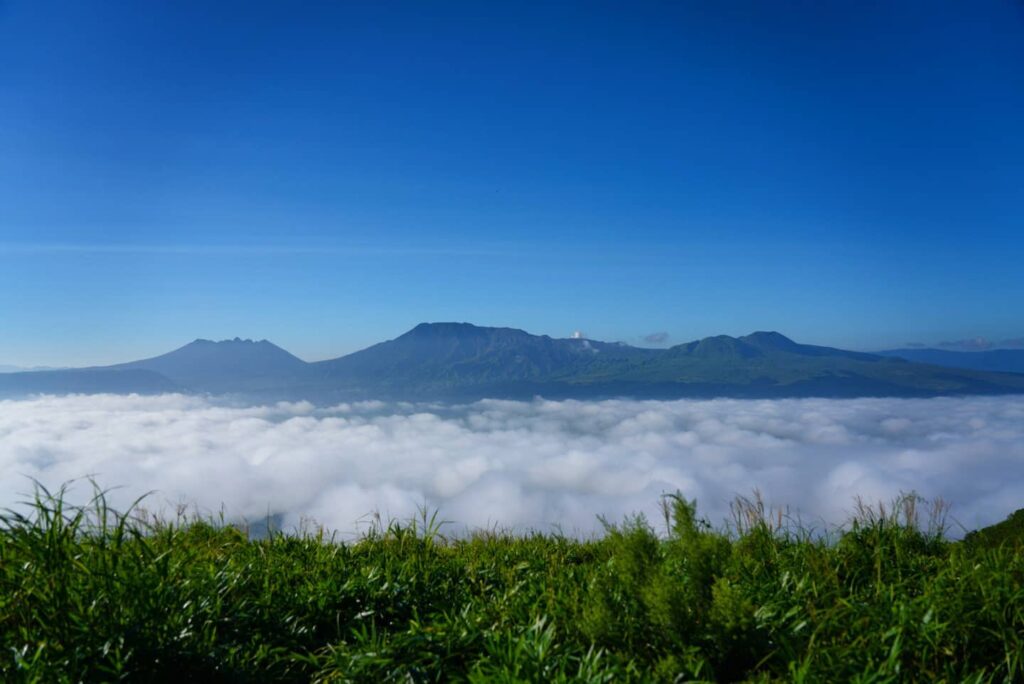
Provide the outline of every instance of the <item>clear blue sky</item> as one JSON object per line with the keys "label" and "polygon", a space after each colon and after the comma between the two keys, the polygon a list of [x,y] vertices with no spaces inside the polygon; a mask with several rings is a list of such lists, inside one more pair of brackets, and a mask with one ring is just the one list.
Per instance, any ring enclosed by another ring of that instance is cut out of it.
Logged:
{"label": "clear blue sky", "polygon": [[1024,336],[1024,3],[1001,1],[699,2],[689,3],[99,2],[0,0],[0,364],[96,364],[159,353],[198,337],[267,337],[309,360],[334,356],[398,334],[422,320],[463,320],[562,336],[581,328],[594,338],[637,342],[647,333],[668,332],[670,344],[710,334],[776,329],[804,341],[863,349],[977,336],[995,339]]}

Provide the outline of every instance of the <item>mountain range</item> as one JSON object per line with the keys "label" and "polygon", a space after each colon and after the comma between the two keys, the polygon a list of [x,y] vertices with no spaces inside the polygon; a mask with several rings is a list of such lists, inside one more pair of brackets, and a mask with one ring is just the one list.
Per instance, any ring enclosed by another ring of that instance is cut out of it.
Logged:
{"label": "mountain range", "polygon": [[1024,349],[1001,349],[981,351],[954,351],[930,348],[910,348],[876,352],[880,355],[902,358],[914,362],[958,368],[987,371],[1024,373]]}
{"label": "mountain range", "polygon": [[466,323],[424,323],[396,338],[336,359],[309,363],[265,340],[197,340],[161,356],[105,367],[0,374],[0,395],[15,396],[43,393],[160,393],[169,391],[244,395],[264,399],[307,399],[320,402],[373,398],[399,400],[470,400],[482,398],[527,398],[538,395],[553,398],[808,397],[923,396],[1024,393],[1024,374],[945,366],[929,358],[907,360],[897,351],[875,354],[800,344],[776,332],[756,332],[742,337],[714,336],[659,350],[578,338],[551,338],[511,328],[480,327]]}

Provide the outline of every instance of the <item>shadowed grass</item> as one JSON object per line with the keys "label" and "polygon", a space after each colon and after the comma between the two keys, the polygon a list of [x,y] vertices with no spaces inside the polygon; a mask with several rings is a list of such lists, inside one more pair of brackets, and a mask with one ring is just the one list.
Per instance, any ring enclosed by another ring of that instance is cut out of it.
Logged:
{"label": "shadowed grass", "polygon": [[70,507],[63,488],[53,494],[39,487],[30,506],[0,515],[0,672],[10,682],[143,681],[319,682],[444,681],[495,682],[744,681],[891,681],[1010,682],[1024,679],[1024,558],[1011,546],[988,548],[945,540],[943,507],[922,512],[920,499],[909,494],[888,507],[861,505],[854,520],[833,535],[810,535],[783,513],[767,510],[758,497],[737,500],[729,530],[715,530],[698,516],[695,504],[675,495],[664,498],[667,533],[660,536],[642,516],[609,525],[600,539],[579,541],[552,534],[514,535],[493,531],[454,540],[441,535],[442,522],[424,510],[417,520],[374,524],[360,541],[342,544],[317,532],[252,539],[236,528],[197,519],[162,521],[110,509],[101,490],[87,507]]}

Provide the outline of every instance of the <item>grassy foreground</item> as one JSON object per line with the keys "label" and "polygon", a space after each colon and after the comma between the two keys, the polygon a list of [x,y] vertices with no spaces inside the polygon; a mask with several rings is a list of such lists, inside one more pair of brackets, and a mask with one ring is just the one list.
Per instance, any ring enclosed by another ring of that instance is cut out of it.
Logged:
{"label": "grassy foreground", "polygon": [[431,519],[378,527],[357,542],[342,544],[315,534],[251,539],[234,528],[201,522],[155,523],[108,510],[101,494],[89,509],[74,509],[42,490],[30,514],[6,513],[0,524],[0,679],[11,682],[138,681],[326,682],[445,681],[485,682],[887,681],[1024,682],[1024,557],[1015,547],[947,542],[939,525],[918,524],[917,498],[907,496],[890,509],[866,510],[828,540],[795,531],[755,502],[738,501],[734,526],[717,532],[698,519],[694,505],[678,497],[666,497],[666,525],[660,535],[642,517],[609,527],[600,540],[578,541],[557,536],[484,534],[461,540],[444,539]]}

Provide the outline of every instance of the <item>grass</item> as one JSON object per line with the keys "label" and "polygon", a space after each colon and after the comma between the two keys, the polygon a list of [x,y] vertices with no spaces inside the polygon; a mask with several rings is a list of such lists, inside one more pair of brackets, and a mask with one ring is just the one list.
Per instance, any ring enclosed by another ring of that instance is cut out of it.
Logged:
{"label": "grass", "polygon": [[944,539],[941,508],[923,512],[918,497],[904,496],[891,507],[865,507],[840,531],[826,537],[808,534],[754,500],[738,500],[732,525],[717,531],[700,519],[694,504],[678,496],[665,497],[665,530],[640,517],[609,525],[600,539],[581,541],[555,535],[483,533],[465,539],[445,539],[435,517],[376,526],[357,542],[337,543],[320,533],[251,539],[239,529],[196,519],[167,522],[110,510],[102,492],[84,509],[68,506],[63,489],[53,494],[40,488],[27,512],[7,511],[0,521],[0,671],[7,682],[148,681],[315,682],[686,682],[693,681],[1024,682],[1024,558],[1014,546],[953,543]]}

